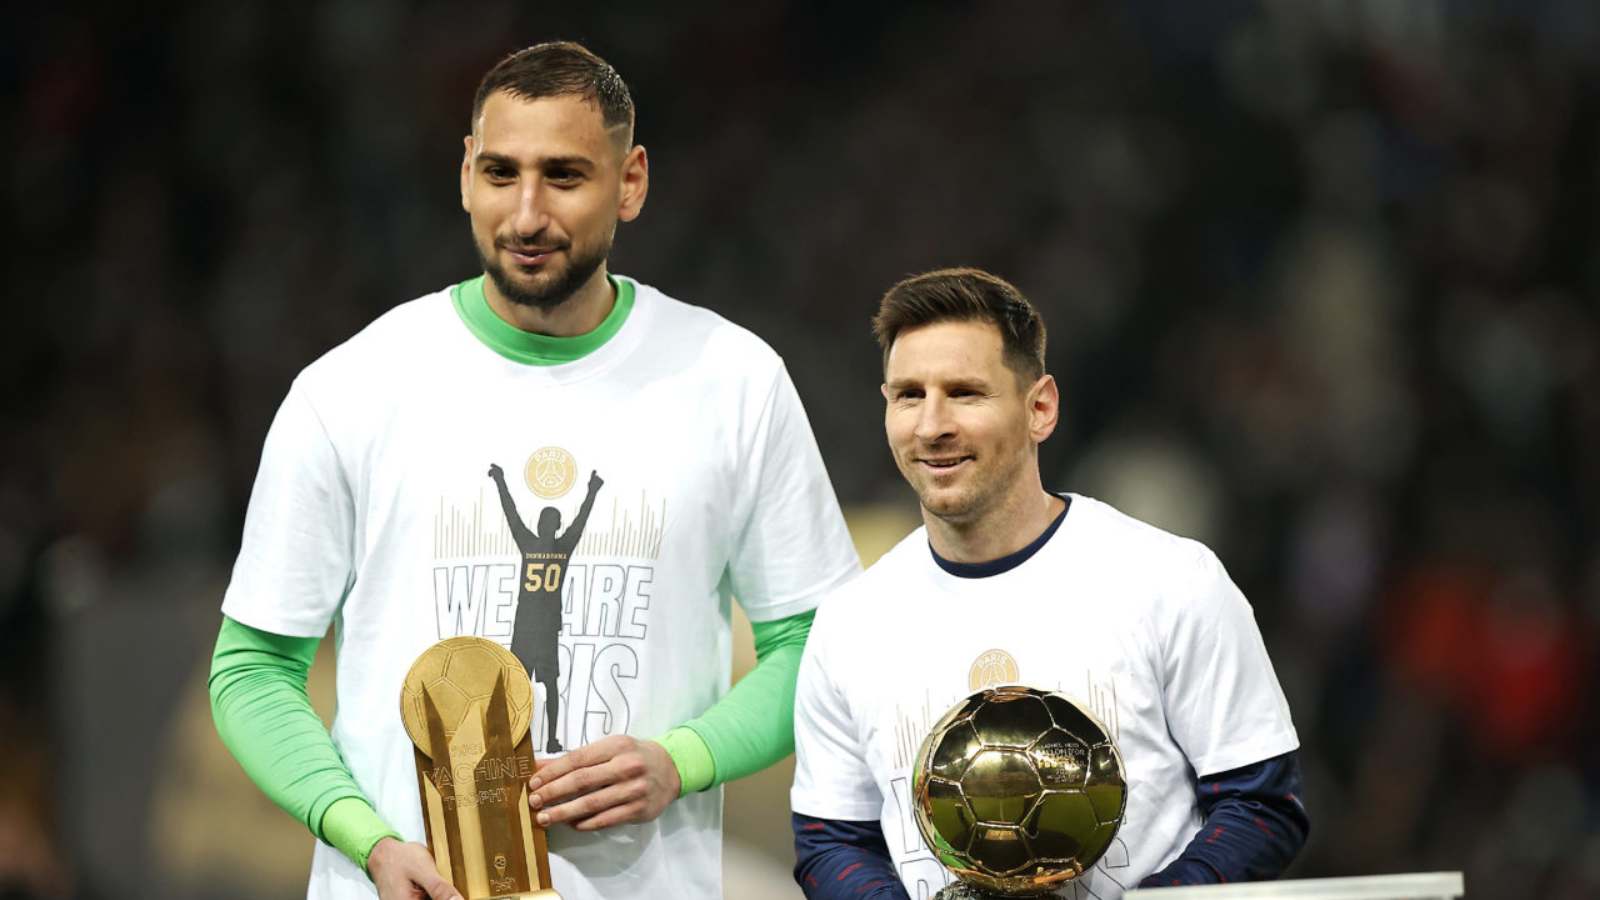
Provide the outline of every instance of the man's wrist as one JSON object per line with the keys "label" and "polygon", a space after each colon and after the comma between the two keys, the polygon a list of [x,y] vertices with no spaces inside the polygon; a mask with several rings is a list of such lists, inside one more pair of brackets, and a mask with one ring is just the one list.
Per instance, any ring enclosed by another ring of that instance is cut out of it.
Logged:
{"label": "man's wrist", "polygon": [[370,875],[369,866],[372,853],[384,839],[392,838],[398,842],[403,842],[403,838],[377,814],[368,802],[361,798],[347,797],[334,802],[324,815],[321,825],[324,840],[344,854]]}
{"label": "man's wrist", "polygon": [[381,866],[386,854],[404,843],[397,836],[389,835],[383,835],[378,838],[366,855],[366,863],[365,868],[370,878],[372,873],[371,868],[375,865]]}
{"label": "man's wrist", "polygon": [[1216,869],[1203,860],[1181,856],[1160,871],[1152,874],[1141,880],[1138,887],[1198,886],[1222,883],[1223,879]]}
{"label": "man's wrist", "polygon": [[709,747],[701,736],[688,726],[679,726],[668,731],[656,740],[664,748],[674,764],[680,779],[679,797],[708,789],[715,783],[716,766]]}

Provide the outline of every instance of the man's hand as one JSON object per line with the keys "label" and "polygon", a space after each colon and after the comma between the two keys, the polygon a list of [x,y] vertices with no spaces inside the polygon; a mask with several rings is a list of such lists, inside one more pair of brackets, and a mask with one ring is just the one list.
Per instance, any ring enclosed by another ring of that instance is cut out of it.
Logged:
{"label": "man's hand", "polygon": [[462,900],[460,893],[439,874],[432,856],[426,847],[417,843],[407,843],[386,837],[376,844],[369,855],[367,868],[381,900]]}
{"label": "man's hand", "polygon": [[603,484],[603,480],[598,474],[597,470],[592,470],[588,485],[589,492],[597,491]]}
{"label": "man's hand", "polygon": [[497,464],[491,463],[488,470],[488,476],[497,482],[503,480],[503,469]]}
{"label": "man's hand", "polygon": [[679,793],[681,782],[675,765],[663,746],[654,741],[642,741],[626,735],[614,735],[543,763],[529,782],[529,803],[542,826],[565,822],[584,832],[622,824],[654,820]]}

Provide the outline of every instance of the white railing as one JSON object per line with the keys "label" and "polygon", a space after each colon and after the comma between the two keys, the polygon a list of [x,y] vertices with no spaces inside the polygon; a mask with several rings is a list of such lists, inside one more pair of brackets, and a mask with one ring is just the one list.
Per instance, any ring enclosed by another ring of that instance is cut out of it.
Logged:
{"label": "white railing", "polygon": [[1453,900],[1464,896],[1464,880],[1462,872],[1437,872],[1339,878],[1294,880],[1221,885],[1135,890],[1124,893],[1125,900]]}

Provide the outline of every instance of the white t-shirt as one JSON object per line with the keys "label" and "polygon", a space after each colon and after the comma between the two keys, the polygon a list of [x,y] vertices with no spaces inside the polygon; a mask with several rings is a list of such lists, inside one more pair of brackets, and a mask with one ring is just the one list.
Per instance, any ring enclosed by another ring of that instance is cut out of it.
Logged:
{"label": "white t-shirt", "polygon": [[[293,384],[268,434],[223,612],[237,621],[276,634],[313,637],[336,625],[338,710],[332,738],[378,813],[410,841],[425,838],[413,754],[398,711],[402,678],[419,654],[440,639],[472,633],[511,645],[523,561],[488,468],[498,463],[523,523],[534,529],[545,507],[557,508],[563,530],[573,525],[593,470],[605,480],[564,574],[561,596],[558,738],[568,750],[618,732],[651,738],[703,712],[727,691],[731,668],[730,600],[735,594],[753,622],[769,621],[811,610],[822,594],[860,569],[803,409],[780,358],[762,340],[706,310],[683,304],[639,283],[618,279],[634,302],[618,332],[585,357],[558,365],[528,365],[498,354],[468,330],[446,290],[401,305],[305,369]],[[656,821],[584,834],[560,825],[549,832],[553,883],[566,899],[720,896],[721,791],[713,790],[676,800]],[[308,897],[369,898],[376,894],[366,875],[333,848],[317,844]],[[535,682],[534,748],[546,747],[543,689]]]}
{"label": "white t-shirt", "polygon": [[915,531],[861,576],[827,597],[816,617],[802,664],[796,701],[797,770],[791,798],[794,811],[818,818],[880,822],[892,857],[912,899],[927,898],[952,879],[921,840],[913,818],[910,787],[915,752],[932,724],[957,701],[976,690],[1003,682],[1062,692],[1095,713],[1111,732],[1123,756],[1129,790],[1122,830],[1097,866],[1058,892],[1061,897],[1112,899],[1179,855],[1201,825],[1193,780],[1277,756],[1299,746],[1288,709],[1248,604],[1208,548],[1139,522],[1093,499],[1074,494],[1057,533],[1019,566],[987,577],[957,577],[935,563],[923,528]]}

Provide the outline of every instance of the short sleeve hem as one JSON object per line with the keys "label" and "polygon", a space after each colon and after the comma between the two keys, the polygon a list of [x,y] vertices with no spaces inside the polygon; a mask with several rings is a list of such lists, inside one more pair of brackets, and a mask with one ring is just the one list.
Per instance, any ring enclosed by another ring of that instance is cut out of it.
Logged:
{"label": "short sleeve hem", "polygon": [[222,608],[223,614],[237,622],[262,631],[287,637],[312,638],[323,638],[327,633],[331,621],[323,620],[319,624],[307,619],[271,614],[267,604],[253,602],[229,596],[225,598]]}
{"label": "short sleeve hem", "polygon": [[853,579],[860,571],[858,564],[846,564],[831,581],[796,598],[775,603],[765,603],[753,608],[745,605],[741,599],[740,605],[751,622],[769,622],[790,617],[817,609],[825,597]]}
{"label": "short sleeve hem", "polygon": [[1230,746],[1191,760],[1197,776],[1202,778],[1254,764],[1298,749],[1300,745],[1295,731],[1292,727],[1286,730],[1274,732],[1247,742]]}
{"label": "short sleeve hem", "polygon": [[821,798],[796,790],[791,790],[791,808],[793,812],[817,818],[851,821],[878,821],[882,814],[881,803],[863,803],[859,800],[829,802],[828,798]]}

